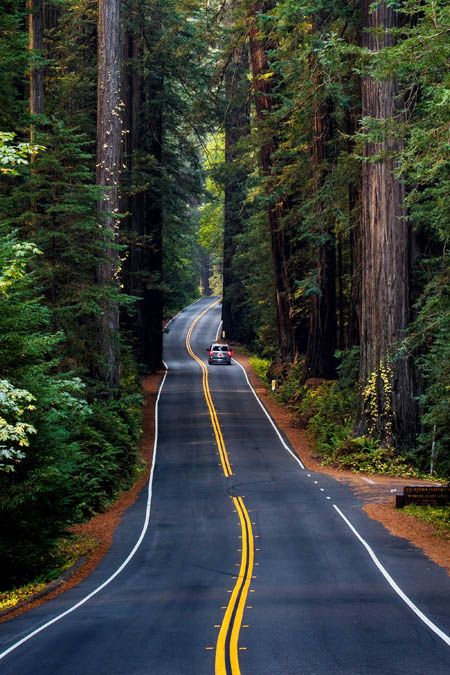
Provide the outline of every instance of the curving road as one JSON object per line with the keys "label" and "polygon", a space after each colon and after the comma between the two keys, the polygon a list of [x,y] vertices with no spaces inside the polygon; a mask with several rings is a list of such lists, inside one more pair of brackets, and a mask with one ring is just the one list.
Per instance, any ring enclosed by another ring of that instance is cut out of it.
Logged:
{"label": "curving road", "polygon": [[126,513],[115,535],[112,548],[96,571],[78,587],[0,627],[0,673],[7,675],[273,675],[384,674],[437,675],[450,673],[450,581],[446,573],[411,545],[388,534],[381,525],[369,519],[347,487],[329,477],[304,470],[274,428],[249,387],[241,367],[205,366],[207,345],[215,339],[221,307],[206,297],[177,316],[165,338],[165,356],[169,369],[159,401],[159,437],[152,485]]}

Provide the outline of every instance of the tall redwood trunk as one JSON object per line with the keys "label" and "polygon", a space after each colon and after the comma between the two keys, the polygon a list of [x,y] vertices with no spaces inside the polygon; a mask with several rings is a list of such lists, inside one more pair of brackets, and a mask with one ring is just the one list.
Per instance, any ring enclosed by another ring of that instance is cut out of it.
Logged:
{"label": "tall redwood trunk", "polygon": [[[348,182],[348,205],[350,221],[350,266],[351,286],[348,325],[343,348],[351,348],[360,345],[361,286],[361,270],[362,266],[361,255],[361,177],[359,173],[357,178]],[[360,117],[361,111],[348,109],[345,114],[345,131],[349,139],[347,146],[348,154],[352,153],[354,149],[353,137],[357,130],[357,121]]]}
{"label": "tall redwood trunk", "polygon": [[106,395],[111,396],[118,390],[120,369],[119,338],[118,276],[119,258],[117,249],[119,221],[116,215],[119,211],[119,184],[121,167],[122,123],[122,105],[120,97],[121,69],[120,18],[121,0],[98,0],[98,79],[97,102],[97,162],[96,183],[103,191],[98,208],[104,246],[103,258],[98,268],[98,282],[101,288],[101,311],[98,324],[99,354],[98,365],[98,374],[106,389]]}
{"label": "tall redwood trunk", "polygon": [[139,299],[136,303],[131,328],[135,338],[139,360],[147,372],[152,372],[162,366],[162,356],[163,292],[162,288],[163,236],[163,212],[164,82],[163,64],[150,61],[149,46],[161,38],[162,22],[156,5],[151,23],[141,14],[141,28],[130,36],[130,52],[132,68],[128,105],[130,122],[131,182],[133,186],[133,193],[129,201],[129,253],[126,265],[126,276],[127,292]]}
{"label": "tall redwood trunk", "polygon": [[[277,330],[281,362],[293,362],[297,354],[291,293],[291,287],[288,266],[288,245],[283,225],[283,220],[286,210],[286,203],[280,199],[276,201],[272,198],[269,202],[268,215],[270,232],[275,285],[275,299],[277,319]],[[256,115],[259,122],[262,126],[273,109],[273,76],[268,59],[268,53],[274,46],[259,24],[258,17],[273,8],[274,4],[273,0],[262,0],[251,7],[248,17],[248,28],[250,44],[250,57],[252,72]],[[274,155],[279,147],[275,135],[271,135],[263,141],[260,150],[260,159],[263,173],[266,177],[270,176],[274,162]]]}
{"label": "tall redwood trunk", "polygon": [[247,171],[239,164],[240,154],[239,143],[249,134],[250,128],[249,105],[249,87],[247,77],[249,67],[247,45],[243,45],[235,50],[225,76],[227,107],[225,118],[225,159],[227,166],[224,205],[224,242],[223,265],[223,294],[222,311],[223,329],[228,340],[241,340],[245,338],[245,321],[240,310],[240,300],[243,295],[243,287],[233,268],[237,237],[243,230],[244,205],[246,194]]}
{"label": "tall redwood trunk", "polygon": [[[316,103],[314,113],[314,130],[312,144],[313,187],[317,225],[325,239],[317,251],[318,261],[316,281],[319,292],[312,295],[308,342],[305,361],[305,370],[307,377],[322,378],[333,378],[336,373],[335,353],[337,345],[336,292],[336,246],[334,230],[334,222],[330,220],[329,209],[324,205],[321,190],[329,172],[333,154],[329,148],[333,139],[335,127],[334,118],[334,105],[330,97],[324,100]],[[313,63],[313,71],[318,69],[317,63]]]}
{"label": "tall redwood trunk", "polygon": [[[44,0],[27,0],[28,18],[29,50],[32,56],[29,73],[29,107],[31,115],[38,114],[42,114],[44,110],[44,68],[35,60],[43,54],[44,42],[43,38],[44,24]],[[34,131],[32,127],[31,135],[33,141]]]}
{"label": "tall redwood trunk", "polygon": [[[361,364],[362,402],[358,430],[379,438],[383,444],[408,442],[414,437],[416,406],[413,398],[414,392],[413,374],[410,362],[405,359],[393,359],[396,348],[409,320],[409,274],[408,227],[404,205],[404,187],[395,176],[395,155],[402,147],[395,131],[395,123],[401,116],[399,108],[400,99],[398,87],[394,79],[378,81],[366,76],[362,84],[362,115],[394,125],[394,130],[386,128],[382,142],[366,143],[365,156],[369,159],[379,156],[375,161],[364,161],[362,169],[362,269],[361,324]],[[373,10],[371,0],[363,0],[363,46],[374,52],[394,43],[389,30],[398,26],[398,14],[383,0]]]}

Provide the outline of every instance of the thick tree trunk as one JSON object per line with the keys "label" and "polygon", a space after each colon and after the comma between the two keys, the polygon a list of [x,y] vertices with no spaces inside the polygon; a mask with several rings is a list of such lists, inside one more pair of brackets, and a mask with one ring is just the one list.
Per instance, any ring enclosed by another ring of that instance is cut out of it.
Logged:
{"label": "thick tree trunk", "polygon": [[122,122],[122,105],[120,97],[121,69],[120,18],[121,0],[98,0],[98,81],[97,104],[97,161],[96,184],[104,190],[98,208],[104,246],[103,258],[98,268],[98,280],[101,290],[101,311],[98,328],[99,348],[98,374],[106,389],[106,396],[115,395],[119,386],[120,355],[119,350],[119,330],[118,279],[119,258],[117,249],[119,222],[117,215],[119,208],[119,184],[121,168]]}
{"label": "thick tree trunk", "polygon": [[[348,349],[360,345],[361,284],[361,269],[362,265],[361,256],[361,178],[359,173],[358,178],[349,182],[348,189],[348,204],[350,223],[350,271],[351,283],[350,302],[348,322],[348,328],[344,342],[344,348]],[[356,111],[349,109],[345,115],[345,131],[349,138],[348,145],[348,154],[352,153],[354,149],[353,137],[357,130],[357,121],[360,117],[361,110]]]}
{"label": "thick tree trunk", "polygon": [[[129,254],[126,266],[127,292],[140,299],[136,303],[132,329],[136,339],[138,355],[147,372],[153,372],[162,366],[163,309],[162,268],[163,198],[162,194],[164,129],[163,109],[164,79],[161,64],[149,63],[147,41],[154,38],[135,34],[131,38],[132,76],[129,100],[130,114],[130,147],[131,151],[133,194],[130,200],[130,211]],[[142,19],[142,32],[146,31],[145,19]],[[148,179],[141,178],[149,171]],[[161,25],[156,17],[154,25]],[[151,169],[147,168],[151,157]]]}
{"label": "thick tree trunk", "polygon": [[[365,76],[362,85],[363,117],[370,117],[387,123],[382,142],[367,143],[365,153],[368,161],[364,162],[362,170],[362,259],[361,334],[361,362],[362,402],[358,431],[375,436],[384,444],[405,444],[414,438],[416,408],[412,368],[409,361],[401,358],[393,359],[396,348],[409,322],[409,274],[408,227],[404,205],[404,187],[395,176],[395,155],[401,148],[401,143],[391,126],[399,119],[399,91],[394,79],[379,81]],[[372,10],[370,0],[363,0],[363,25],[368,29],[363,34],[363,46],[375,52],[393,43],[393,37],[388,31],[398,25],[398,14],[383,0]]]}
{"label": "thick tree trunk", "polygon": [[[283,220],[286,210],[286,203],[281,200],[275,201],[271,199],[269,205],[268,217],[270,232],[275,285],[275,299],[277,319],[277,330],[281,362],[293,362],[297,354],[287,254],[288,247],[283,224]],[[263,125],[267,117],[273,109],[273,77],[267,77],[267,73],[271,72],[268,60],[268,51],[273,47],[268,36],[262,33],[258,24],[258,16],[270,10],[274,5],[273,0],[265,0],[254,4],[250,10],[248,17],[248,28],[250,43],[250,57],[252,72],[256,114],[258,121]],[[260,159],[263,172],[265,176],[269,177],[272,171],[274,156],[278,146],[277,140],[272,134],[268,139],[263,141],[260,151]]]}
{"label": "thick tree trunk", "polygon": [[211,266],[209,257],[205,250],[200,248],[199,250],[200,260],[200,286],[201,292],[203,296],[210,296],[212,292],[210,285]]}
{"label": "thick tree trunk", "polygon": [[[44,110],[44,70],[36,59],[43,55],[44,43],[43,35],[44,27],[44,0],[27,0],[28,18],[29,50],[32,56],[32,61],[30,65],[29,78],[29,86],[30,90],[29,99],[29,108],[32,115],[42,114]],[[31,133],[32,141],[34,136],[34,131],[32,127]]]}
{"label": "thick tree trunk", "polygon": [[222,313],[223,327],[228,340],[241,340],[245,337],[244,320],[240,306],[240,301],[244,293],[242,285],[233,268],[236,249],[236,238],[243,231],[244,204],[246,193],[247,171],[239,165],[240,153],[239,143],[249,134],[250,128],[249,105],[249,87],[247,77],[249,67],[247,46],[243,45],[234,52],[225,76],[227,103],[225,118],[225,160],[227,165],[224,206],[224,243],[223,266],[223,292]]}
{"label": "thick tree trunk", "polygon": [[[305,372],[307,377],[322,378],[333,378],[336,374],[336,363],[334,355],[337,347],[336,294],[336,247],[334,229],[334,222],[330,222],[330,216],[327,207],[322,203],[321,190],[329,172],[333,156],[330,146],[334,136],[334,105],[331,99],[327,98],[316,104],[314,115],[314,131],[312,145],[312,157],[313,185],[317,225],[325,236],[325,240],[318,250],[318,265],[316,277],[319,292],[312,296],[310,313],[309,336],[305,362]],[[316,63],[313,69],[317,70]]]}

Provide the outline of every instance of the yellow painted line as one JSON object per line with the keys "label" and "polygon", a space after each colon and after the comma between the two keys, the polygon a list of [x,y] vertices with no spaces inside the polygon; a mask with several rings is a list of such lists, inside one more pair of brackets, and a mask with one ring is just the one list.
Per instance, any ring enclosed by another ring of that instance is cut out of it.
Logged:
{"label": "yellow painted line", "polygon": [[254,541],[252,528],[249,516],[241,496],[237,498],[241,508],[247,526],[248,534],[247,544],[248,550],[248,564],[244,583],[235,616],[230,643],[230,658],[232,671],[232,675],[240,675],[238,652],[239,647],[238,643],[239,639],[239,635],[243,619],[244,611],[251,582],[254,562]]}
{"label": "yellow painted line", "polygon": [[[239,675],[240,671],[238,652],[248,648],[239,646],[239,635],[242,627],[243,617],[251,582],[253,577],[254,555],[254,538],[250,518],[242,497],[232,497],[234,507],[239,517],[239,523],[241,530],[239,537],[242,541],[241,559],[234,589],[226,591],[231,594],[227,607],[222,607],[225,611],[219,632],[216,646],[215,663],[215,675]],[[202,370],[202,382],[204,394],[217,444],[222,467],[225,477],[233,476],[232,466],[229,459],[217,414],[212,398],[209,383],[207,366],[191,348],[191,339],[194,328],[200,320],[206,313],[221,301],[217,300],[209,306],[194,319],[189,328],[186,338],[186,348],[190,356],[198,363]],[[231,674],[228,672],[226,654],[227,642],[229,642],[229,661],[231,665]]]}
{"label": "yellow painted line", "polygon": [[205,399],[209,412],[213,429],[215,436],[220,457],[223,471],[226,477],[233,475],[233,473],[226,448],[221,428],[219,422],[216,410],[213,403],[208,378],[208,369],[204,363],[193,351],[191,345],[191,336],[196,325],[204,315],[221,301],[220,299],[210,305],[194,319],[189,328],[186,338],[186,348],[189,354],[200,366],[202,370],[202,382]]}
{"label": "yellow painted line", "polygon": [[215,675],[228,675],[226,659],[226,642],[231,630],[229,659],[231,666],[231,675],[240,675],[238,651],[242,649],[238,643],[246,603],[252,576],[254,557],[254,542],[250,519],[243,501],[241,497],[233,498],[233,502],[237,509],[241,526],[243,546],[239,574],[223,619],[216,646]]}

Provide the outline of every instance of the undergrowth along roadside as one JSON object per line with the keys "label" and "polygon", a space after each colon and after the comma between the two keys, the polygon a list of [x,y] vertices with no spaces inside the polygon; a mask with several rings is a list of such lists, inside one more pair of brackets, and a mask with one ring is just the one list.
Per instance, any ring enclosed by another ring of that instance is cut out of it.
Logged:
{"label": "undergrowth along roadside", "polygon": [[[417,479],[430,477],[417,466],[414,453],[408,454],[400,453],[389,447],[381,447],[377,441],[364,436],[354,436],[357,399],[356,372],[357,355],[354,350],[341,360],[339,380],[308,380],[302,384],[303,363],[294,364],[276,380],[276,388],[272,394],[277,401],[289,408],[298,426],[307,429],[315,443],[315,448],[319,460],[324,464],[355,472]],[[248,360],[254,371],[270,391],[271,387],[271,360],[251,353]]]}
{"label": "undergrowth along roadside", "polygon": [[434,535],[450,540],[450,506],[443,507],[423,506],[410,505],[403,508],[405,512],[412,516],[434,526],[435,530]]}
{"label": "undergrowth along roadside", "polygon": [[61,576],[81,559],[89,555],[97,545],[98,543],[94,538],[82,535],[73,535],[59,539],[54,546],[48,559],[48,567],[30,583],[10,589],[0,593],[0,615],[4,612],[13,609],[18,606],[45,592],[50,584]]}

